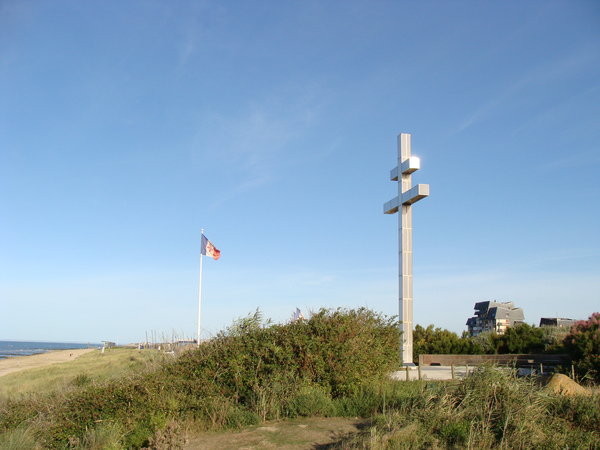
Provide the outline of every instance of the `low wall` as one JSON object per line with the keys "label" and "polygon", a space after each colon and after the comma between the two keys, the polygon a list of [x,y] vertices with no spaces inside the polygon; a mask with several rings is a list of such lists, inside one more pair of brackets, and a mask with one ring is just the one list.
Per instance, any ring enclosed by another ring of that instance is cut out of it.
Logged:
{"label": "low wall", "polygon": [[568,355],[562,354],[516,354],[482,355],[453,355],[445,354],[443,355],[425,354],[419,356],[419,366],[435,365],[446,366],[495,364],[502,365],[514,365],[518,367],[525,367],[542,364],[550,366],[563,365],[569,365],[571,361]]}

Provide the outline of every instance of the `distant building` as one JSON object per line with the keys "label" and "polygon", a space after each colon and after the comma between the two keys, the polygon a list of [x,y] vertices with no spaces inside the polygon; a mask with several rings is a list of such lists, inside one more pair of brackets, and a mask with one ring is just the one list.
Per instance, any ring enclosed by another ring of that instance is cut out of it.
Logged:
{"label": "distant building", "polygon": [[540,327],[545,326],[566,327],[568,328],[572,326],[576,321],[575,319],[563,318],[541,318],[540,323]]}
{"label": "distant building", "polygon": [[468,319],[466,324],[470,335],[475,336],[483,332],[494,331],[499,334],[503,334],[507,328],[516,324],[523,323],[524,319],[524,314],[522,308],[517,308],[510,302],[485,301],[476,303],[474,307],[475,311],[475,316]]}

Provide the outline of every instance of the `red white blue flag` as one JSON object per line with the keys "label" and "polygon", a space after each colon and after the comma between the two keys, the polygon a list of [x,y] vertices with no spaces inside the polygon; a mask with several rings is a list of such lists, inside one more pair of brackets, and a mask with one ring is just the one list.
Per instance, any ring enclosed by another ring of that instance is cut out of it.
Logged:
{"label": "red white blue flag", "polygon": [[202,234],[201,243],[201,254],[204,255],[208,256],[214,259],[214,260],[218,260],[220,257],[221,252]]}

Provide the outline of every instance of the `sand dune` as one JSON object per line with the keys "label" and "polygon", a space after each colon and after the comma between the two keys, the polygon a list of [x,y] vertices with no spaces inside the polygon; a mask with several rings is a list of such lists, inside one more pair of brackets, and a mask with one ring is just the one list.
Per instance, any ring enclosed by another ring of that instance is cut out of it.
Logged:
{"label": "sand dune", "polygon": [[76,349],[51,351],[46,353],[34,355],[18,357],[14,357],[0,360],[0,376],[2,376],[15,372],[70,361],[86,353],[96,350],[96,349],[91,348],[89,349]]}

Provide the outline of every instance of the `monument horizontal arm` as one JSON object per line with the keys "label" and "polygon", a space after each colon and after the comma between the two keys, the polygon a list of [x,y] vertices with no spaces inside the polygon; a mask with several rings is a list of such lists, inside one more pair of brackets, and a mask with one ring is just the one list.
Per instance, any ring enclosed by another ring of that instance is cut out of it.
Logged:
{"label": "monument horizontal arm", "polygon": [[392,214],[397,213],[400,205],[399,199],[400,198],[396,197],[395,198],[389,201],[384,204],[384,214]]}
{"label": "monument horizontal arm", "polygon": [[410,174],[416,171],[416,170],[420,169],[420,160],[418,157],[412,156],[403,161],[401,165],[401,168],[402,174]]}
{"label": "monument horizontal arm", "polygon": [[[401,163],[400,170],[401,174],[411,174],[420,168],[420,159],[417,157],[410,157],[406,159]],[[398,167],[396,167],[390,171],[390,181],[398,181],[399,174]]]}
{"label": "monument horizontal arm", "polygon": [[402,205],[410,205],[428,196],[429,196],[429,184],[417,184],[407,191],[402,194]]}
{"label": "monument horizontal arm", "polygon": [[422,199],[429,196],[429,184],[418,184],[402,194],[401,198],[401,202],[398,196],[384,204],[384,214],[393,214],[399,211],[400,205],[409,205],[413,204]]}

